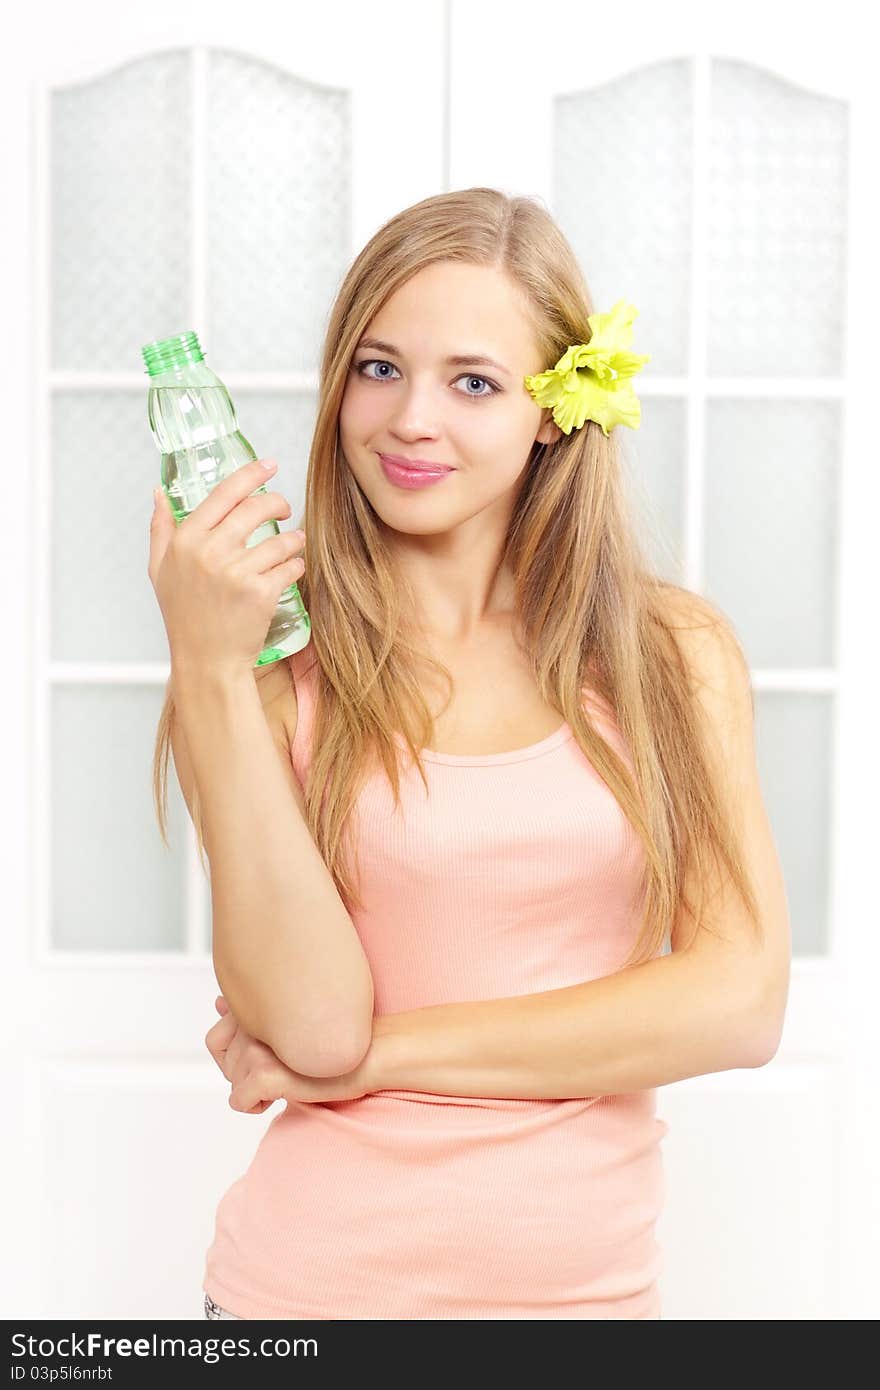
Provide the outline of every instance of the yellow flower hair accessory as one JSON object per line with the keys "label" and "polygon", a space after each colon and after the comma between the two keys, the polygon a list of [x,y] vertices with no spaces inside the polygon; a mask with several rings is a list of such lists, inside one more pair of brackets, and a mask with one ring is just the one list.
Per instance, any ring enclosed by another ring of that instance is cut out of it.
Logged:
{"label": "yellow flower hair accessory", "polygon": [[536,402],[543,407],[552,407],[554,421],[566,435],[589,419],[598,423],[607,437],[611,428],[618,424],[638,429],[640,422],[640,403],[629,380],[651,357],[636,355],[628,351],[632,338],[632,322],[638,313],[636,307],[620,299],[608,313],[590,315],[587,320],[593,332],[589,343],[569,346],[552,369],[524,378],[525,385]]}

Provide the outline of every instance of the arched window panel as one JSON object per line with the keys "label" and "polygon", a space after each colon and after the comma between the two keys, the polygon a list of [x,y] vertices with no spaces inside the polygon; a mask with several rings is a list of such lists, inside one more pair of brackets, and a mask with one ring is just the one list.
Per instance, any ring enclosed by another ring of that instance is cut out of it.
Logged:
{"label": "arched window panel", "polygon": [[205,193],[207,294],[210,307],[212,361],[250,370],[314,371],[330,307],[350,253],[352,168],[351,98],[348,92],[303,80],[260,61],[234,53],[210,50],[207,62]]}
{"label": "arched window panel", "polygon": [[679,376],[687,371],[693,167],[693,60],[679,59],[648,65],[605,83],[554,97],[552,156],[553,210],[585,271],[597,310],[606,312],[618,298],[651,306],[650,317],[635,320],[637,351],[652,356],[643,373]]}
{"label": "arched window panel", "polygon": [[53,369],[75,371],[130,371],[139,369],[140,331],[148,324],[158,337],[193,325],[180,323],[182,308],[190,303],[191,255],[191,192],[193,171],[191,58],[185,49],[151,55],[125,64],[88,81],[52,90],[50,108],[50,361]]}
{"label": "arched window panel", "polygon": [[838,99],[805,90],[747,62],[715,59],[711,63],[710,98],[710,150],[707,201],[707,367],[712,376],[817,377],[842,373],[843,359],[847,220],[848,106]]}

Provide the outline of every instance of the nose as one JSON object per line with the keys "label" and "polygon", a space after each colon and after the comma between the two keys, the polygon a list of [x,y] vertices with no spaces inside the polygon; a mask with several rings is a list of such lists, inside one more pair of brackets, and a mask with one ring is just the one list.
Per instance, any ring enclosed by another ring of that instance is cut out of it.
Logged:
{"label": "nose", "polygon": [[411,386],[406,390],[395,393],[394,407],[388,422],[389,429],[400,438],[406,440],[438,438],[441,432],[439,427],[438,406],[430,386],[426,383],[423,387]]}

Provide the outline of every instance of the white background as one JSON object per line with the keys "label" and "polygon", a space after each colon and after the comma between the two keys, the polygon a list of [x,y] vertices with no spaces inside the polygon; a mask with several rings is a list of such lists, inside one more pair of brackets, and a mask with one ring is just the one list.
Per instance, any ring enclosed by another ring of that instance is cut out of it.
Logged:
{"label": "white background", "polygon": [[[157,0],[144,13],[93,0],[71,9],[39,0],[26,8],[0,93],[4,197],[0,361],[8,502],[0,562],[4,625],[4,1057],[6,1064],[2,1302],[6,1318],[200,1318],[203,1263],[219,1196],[247,1164],[270,1118],[235,1115],[202,1038],[215,1018],[206,890],[171,766],[172,854],[159,844],[150,795],[151,746],[168,670],[161,622],[146,575],[150,502],[158,461],[146,428],[140,343],[195,326],[258,451],[282,458],[278,487],[300,506],[322,316],[349,261],[387,215],[441,190],[483,183],[544,198],[575,246],[600,311],[622,297],[639,305],[634,350],[653,354],[639,381],[643,428],[625,444],[633,478],[662,530],[678,579],[722,603],[752,655],[761,774],[791,896],[796,953],[785,1040],[770,1066],[703,1077],[661,1090],[669,1196],[662,1224],[664,1318],[876,1318],[880,1212],[872,1160],[879,1141],[876,989],[879,961],[874,834],[878,757],[875,554],[878,483],[872,413],[878,293],[878,105],[870,46],[850,2],[827,12],[780,4],[626,6],[618,11],[538,10],[525,2],[239,7]],[[275,137],[301,99],[321,127],[322,101],[349,138],[329,161],[317,137],[284,148]],[[147,75],[176,52],[187,80],[180,124]],[[209,120],[207,96],[217,71],[235,71],[235,100]],[[168,189],[184,187],[176,249],[168,238]],[[226,199],[212,185],[221,126],[228,157]],[[145,163],[157,129],[166,142],[168,166]],[[284,276],[291,298],[273,298],[268,266]],[[303,215],[281,231],[291,198]]]}

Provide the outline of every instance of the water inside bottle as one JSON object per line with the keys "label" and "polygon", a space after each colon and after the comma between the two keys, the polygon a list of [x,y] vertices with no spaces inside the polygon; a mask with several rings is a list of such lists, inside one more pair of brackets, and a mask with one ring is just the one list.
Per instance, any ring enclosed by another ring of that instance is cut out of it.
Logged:
{"label": "water inside bottle", "polygon": [[[180,386],[151,388],[149,398],[149,422],[162,452],[162,482],[178,524],[193,512],[219,482],[258,457],[251,444],[237,428],[234,410],[225,386]],[[310,621],[295,581],[282,592],[257,665],[267,664],[300,650],[310,640]],[[271,518],[259,526],[245,541],[248,549],[280,534],[278,522]],[[266,494],[270,489],[263,483],[251,495]]]}

